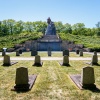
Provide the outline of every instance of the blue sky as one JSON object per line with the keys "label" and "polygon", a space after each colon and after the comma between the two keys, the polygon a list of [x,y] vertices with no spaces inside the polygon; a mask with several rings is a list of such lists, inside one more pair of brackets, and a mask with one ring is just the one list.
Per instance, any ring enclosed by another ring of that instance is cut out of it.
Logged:
{"label": "blue sky", "polygon": [[0,21],[7,19],[13,19],[17,21],[21,20],[26,22],[27,21],[46,21],[48,17],[50,17],[52,21],[56,22],[60,21],[64,23],[68,23],[72,25],[78,23],[84,23],[87,28],[91,28],[96,27],[95,24],[100,21],[100,0],[0,0]]}

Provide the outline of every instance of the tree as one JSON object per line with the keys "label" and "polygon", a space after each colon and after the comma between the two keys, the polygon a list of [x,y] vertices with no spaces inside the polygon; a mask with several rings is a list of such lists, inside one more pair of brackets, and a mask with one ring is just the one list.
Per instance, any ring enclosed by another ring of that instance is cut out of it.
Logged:
{"label": "tree", "polygon": [[71,24],[67,23],[63,25],[64,27],[62,31],[64,32],[62,33],[72,33],[72,29]]}
{"label": "tree", "polygon": [[84,23],[77,23],[73,25],[72,28],[73,32],[72,33],[76,35],[84,35],[85,31],[85,27]]}
{"label": "tree", "polygon": [[100,36],[100,22],[97,22],[96,26],[98,30],[97,30],[96,34],[98,35],[96,36]]}
{"label": "tree", "polygon": [[25,25],[23,21],[19,20],[21,21],[16,22],[16,24],[14,28],[15,29],[14,33],[18,33],[18,34],[22,32],[23,32],[24,26]]}

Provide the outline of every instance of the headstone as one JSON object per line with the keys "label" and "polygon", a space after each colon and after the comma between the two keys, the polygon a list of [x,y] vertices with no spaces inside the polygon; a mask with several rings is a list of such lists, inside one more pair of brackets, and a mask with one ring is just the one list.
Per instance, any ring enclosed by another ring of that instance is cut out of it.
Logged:
{"label": "headstone", "polygon": [[84,67],[81,74],[81,80],[82,86],[83,88],[87,88],[91,89],[96,88],[95,83],[94,85],[95,81],[94,72],[94,68],[90,67]]}
{"label": "headstone", "polygon": [[22,50],[20,48],[19,53],[20,54],[22,54]]}
{"label": "headstone", "polygon": [[49,46],[48,51],[48,56],[51,56],[51,48]]}
{"label": "headstone", "polygon": [[28,69],[24,67],[21,67],[16,69],[16,73],[15,84],[16,84],[13,89],[10,90],[14,91],[12,90],[17,91],[27,91],[31,89],[36,79],[37,75],[33,74],[28,76]]}
{"label": "headstone", "polygon": [[11,65],[10,56],[6,55],[5,55],[3,60],[3,64],[4,66],[7,65],[7,66]]}
{"label": "headstone", "polygon": [[68,66],[69,66],[69,56],[68,55],[64,55],[63,58],[63,64],[61,65]]}
{"label": "headstone", "polygon": [[20,56],[19,51],[16,51],[16,56]]}
{"label": "headstone", "polygon": [[97,53],[98,52],[94,51],[94,54],[97,55]]}
{"label": "headstone", "polygon": [[83,51],[80,51],[79,54],[79,56],[83,56]]}
{"label": "headstone", "polygon": [[39,54],[38,53],[36,50],[32,50],[31,52],[31,56],[35,56]]}
{"label": "headstone", "polygon": [[76,50],[76,54],[79,54],[79,50]]}
{"label": "headstone", "polygon": [[16,73],[16,78],[15,82],[16,86],[13,87],[17,90],[29,90],[29,85],[28,81],[29,83],[28,74],[28,69],[23,67],[19,67],[21,68],[17,68]]}
{"label": "headstone", "polygon": [[70,56],[69,55],[69,50],[64,50],[63,52],[63,56],[66,55]]}
{"label": "headstone", "polygon": [[98,65],[98,58],[97,54],[94,54],[92,57],[91,64],[94,65]]}
{"label": "headstone", "polygon": [[51,50],[48,50],[48,56],[51,56]]}
{"label": "headstone", "polygon": [[2,56],[5,56],[6,54],[6,52],[4,51],[2,51]]}
{"label": "headstone", "polygon": [[32,66],[42,66],[42,64],[41,59],[39,55],[36,55],[35,58],[34,65]]}
{"label": "headstone", "polygon": [[3,66],[10,66],[17,63],[19,62],[11,62],[10,60],[10,56],[6,55],[5,54],[3,61]]}

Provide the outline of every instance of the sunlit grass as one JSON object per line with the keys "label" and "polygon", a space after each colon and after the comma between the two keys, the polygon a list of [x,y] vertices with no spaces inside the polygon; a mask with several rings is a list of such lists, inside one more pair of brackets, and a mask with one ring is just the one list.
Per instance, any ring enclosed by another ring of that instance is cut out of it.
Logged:
{"label": "sunlit grass", "polygon": [[[86,63],[88,61],[70,61],[70,63],[71,67],[61,66],[60,65],[58,62],[59,61],[43,61],[43,66],[41,67],[32,66],[34,62],[35,61],[18,61],[18,63],[12,66],[6,67],[0,66],[0,100],[99,100],[100,98],[100,93],[89,91],[91,90],[79,90],[69,77],[70,74],[80,74],[82,70],[83,67],[88,66]],[[36,74],[38,75],[34,85],[31,91],[30,91],[23,93],[19,93],[12,91],[11,92],[11,88],[15,85],[15,80],[16,68],[18,68],[19,67],[24,67],[28,68],[28,71],[29,75],[32,74]],[[100,88],[100,67],[98,66],[91,66],[94,68],[95,74],[95,80],[96,85]],[[0,65],[2,65],[2,61],[0,61]]]}
{"label": "sunlit grass", "polygon": [[[8,54],[12,57],[32,57],[31,54],[31,52],[24,52],[21,54],[19,55],[21,56],[16,56],[16,53],[15,52]],[[51,52],[51,57],[62,57],[63,56],[63,52],[62,51],[58,52],[53,52],[55,51]],[[40,55],[42,57],[48,57],[48,55],[47,51],[42,52],[38,51],[38,55]],[[81,57],[78,55],[80,54],[76,54],[76,52],[70,52],[69,55],[70,57]],[[80,56],[83,57],[92,57],[92,54],[86,53],[83,52],[83,56]],[[1,54],[0,57],[2,57]],[[98,54],[98,56],[99,56],[99,55]]]}

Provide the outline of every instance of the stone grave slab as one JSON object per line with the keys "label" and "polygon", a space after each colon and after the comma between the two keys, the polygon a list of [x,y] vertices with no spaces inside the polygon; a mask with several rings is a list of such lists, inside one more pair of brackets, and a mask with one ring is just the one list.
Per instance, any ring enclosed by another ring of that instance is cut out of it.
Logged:
{"label": "stone grave slab", "polygon": [[32,74],[34,75],[29,75],[28,77],[28,69],[24,67],[19,67],[21,68],[17,68],[16,73],[16,77],[15,84],[16,84],[13,89],[10,90],[15,91],[26,91],[31,90],[32,87],[35,82],[35,81],[37,77],[37,75]]}
{"label": "stone grave slab", "polygon": [[79,50],[76,50],[76,54],[79,54]]}
{"label": "stone grave slab", "polygon": [[19,53],[20,54],[22,54],[22,50],[20,48]]}
{"label": "stone grave slab", "polygon": [[59,62],[60,65],[63,66],[70,66],[69,61],[69,56],[68,55],[64,55],[63,58],[63,62]]}
{"label": "stone grave slab", "polygon": [[35,58],[33,66],[42,66],[43,62],[41,62],[41,59],[39,55],[36,55]]}
{"label": "stone grave slab", "polygon": [[98,62],[98,55],[97,54],[93,54],[91,61],[92,62],[87,62],[87,64],[92,65],[99,65]]}
{"label": "stone grave slab", "polygon": [[36,50],[32,50],[31,52],[31,56],[35,56],[39,54],[38,53]]}
{"label": "stone grave slab", "polygon": [[48,56],[51,56],[51,50],[48,50]]}
{"label": "stone grave slab", "polygon": [[19,51],[16,51],[16,56],[20,56],[20,55]]}
{"label": "stone grave slab", "polygon": [[95,84],[94,71],[95,70],[91,67],[84,67],[81,74],[71,75],[70,76],[70,77],[72,80],[76,85],[79,89],[88,89],[93,90],[97,89],[96,85]]}
{"label": "stone grave slab", "polygon": [[6,54],[6,52],[4,51],[2,51],[2,56],[5,56]]}
{"label": "stone grave slab", "polygon": [[69,55],[69,50],[63,50],[63,56],[66,55],[70,56]]}
{"label": "stone grave slab", "polygon": [[79,56],[83,56],[83,51],[80,51],[79,54]]}
{"label": "stone grave slab", "polygon": [[10,56],[6,55],[5,54],[3,61],[3,66],[10,66],[15,64],[19,62],[11,62],[10,60]]}

